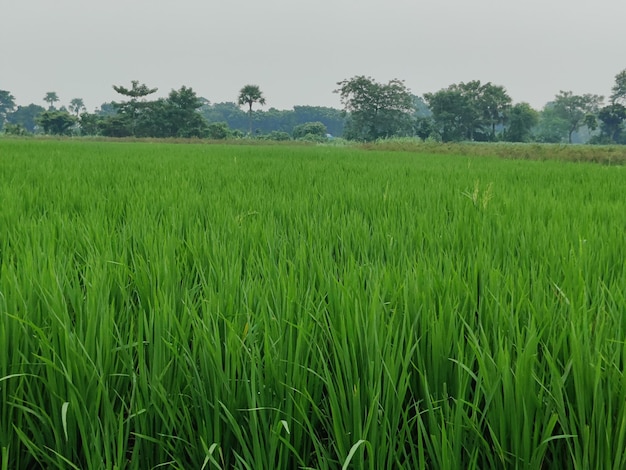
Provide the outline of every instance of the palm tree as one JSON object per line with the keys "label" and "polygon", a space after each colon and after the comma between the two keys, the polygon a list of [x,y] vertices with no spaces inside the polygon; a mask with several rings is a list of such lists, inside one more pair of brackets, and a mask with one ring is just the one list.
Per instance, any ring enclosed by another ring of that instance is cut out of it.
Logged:
{"label": "palm tree", "polygon": [[80,98],[75,98],[71,100],[69,107],[70,111],[79,116],[80,112],[86,109],[83,100]]}
{"label": "palm tree", "polygon": [[54,108],[54,103],[60,101],[56,92],[47,92],[43,100],[48,103],[49,103],[49,110],[53,110]]}
{"label": "palm tree", "polygon": [[258,102],[261,106],[265,104],[265,100],[260,89],[258,85],[246,85],[240,90],[238,100],[238,104],[241,105],[247,104],[249,107],[248,115],[249,113],[249,134],[252,135],[252,108],[253,104]]}

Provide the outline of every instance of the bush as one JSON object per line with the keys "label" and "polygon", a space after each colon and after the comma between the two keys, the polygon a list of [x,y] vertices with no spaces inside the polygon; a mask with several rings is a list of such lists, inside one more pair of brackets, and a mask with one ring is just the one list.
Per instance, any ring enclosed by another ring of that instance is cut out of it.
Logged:
{"label": "bush", "polygon": [[13,124],[7,123],[4,128],[3,130],[5,134],[9,135],[18,136],[23,136],[30,135],[30,133],[25,127],[20,124]]}
{"label": "bush", "polygon": [[292,132],[293,138],[296,139],[309,140],[313,137],[323,137],[325,141],[328,133],[326,126],[320,122],[309,122],[295,126]]}
{"label": "bush", "polygon": [[290,135],[286,132],[282,131],[272,131],[265,137],[266,139],[276,141],[287,141],[291,140],[291,139]]}
{"label": "bush", "polygon": [[232,134],[231,130],[226,122],[216,122],[208,125],[207,132],[207,138],[214,140],[223,140],[229,138]]}

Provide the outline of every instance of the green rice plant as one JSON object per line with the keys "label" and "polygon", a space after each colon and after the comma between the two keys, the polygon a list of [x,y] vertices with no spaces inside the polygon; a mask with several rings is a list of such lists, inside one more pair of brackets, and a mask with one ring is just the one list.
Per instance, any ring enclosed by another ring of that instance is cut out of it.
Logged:
{"label": "green rice plant", "polygon": [[0,151],[0,468],[177,468],[236,469],[277,468],[329,469],[430,468],[623,468],[626,463],[625,297],[623,175],[621,167],[550,161],[540,152],[537,161],[479,156],[481,148],[467,147],[398,149],[319,146],[174,145],[154,142],[39,141],[2,139]]}

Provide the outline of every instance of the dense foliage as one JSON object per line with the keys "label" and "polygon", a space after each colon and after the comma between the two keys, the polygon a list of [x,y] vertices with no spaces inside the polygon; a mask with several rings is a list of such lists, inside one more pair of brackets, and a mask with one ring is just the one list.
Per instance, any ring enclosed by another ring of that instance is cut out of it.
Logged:
{"label": "dense foliage", "polygon": [[622,167],[318,147],[220,146],[66,142],[0,139],[0,343],[0,460],[3,469],[49,468],[396,469],[622,468],[626,467],[626,321],[623,171]]}
{"label": "dense foliage", "polygon": [[345,111],[350,114],[344,132],[347,139],[357,140],[372,141],[377,139],[409,135],[413,134],[413,115],[415,108],[413,96],[401,80],[394,79],[385,84],[376,82],[372,77],[358,76],[336,83],[339,87],[335,92],[339,94]]}

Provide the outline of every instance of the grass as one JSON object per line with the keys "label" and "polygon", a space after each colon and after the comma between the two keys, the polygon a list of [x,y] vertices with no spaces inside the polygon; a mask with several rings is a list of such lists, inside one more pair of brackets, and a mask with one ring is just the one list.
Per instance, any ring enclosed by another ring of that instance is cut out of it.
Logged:
{"label": "grass", "polygon": [[368,150],[401,151],[443,155],[480,156],[493,156],[508,159],[537,160],[541,161],[546,160],[597,163],[608,165],[623,165],[626,161],[626,145],[587,145],[524,143],[510,143],[506,142],[496,143],[467,142],[455,143],[423,142],[414,138],[397,138],[360,145],[360,148]]}
{"label": "grass", "polygon": [[626,467],[625,257],[624,169],[614,166],[325,147],[264,147],[2,140],[0,144],[0,425],[1,468],[358,468],[605,468]]}

